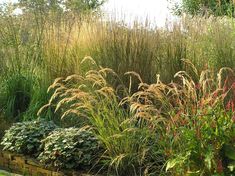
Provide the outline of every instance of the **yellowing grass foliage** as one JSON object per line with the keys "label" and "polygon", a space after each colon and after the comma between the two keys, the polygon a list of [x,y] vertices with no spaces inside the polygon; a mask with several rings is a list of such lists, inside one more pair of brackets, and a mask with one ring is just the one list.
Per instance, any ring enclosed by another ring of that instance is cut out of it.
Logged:
{"label": "yellowing grass foliage", "polygon": [[48,16],[41,14],[28,14],[20,16],[3,16],[0,21],[2,27],[0,30],[0,37],[1,59],[1,71],[9,69],[14,71],[19,70],[32,70],[38,75],[46,71],[49,79],[81,72],[80,63],[85,56],[92,56],[96,62],[105,67],[112,68],[120,77],[128,71],[134,71],[139,73],[145,82],[150,83],[156,80],[155,73],[161,74],[163,82],[170,82],[176,72],[185,69],[184,63],[180,59],[186,59],[191,61],[198,70],[202,71],[208,67],[217,70],[222,67],[227,66],[234,67],[234,23],[232,19],[220,18],[185,18],[178,22],[172,24],[166,24],[166,28],[150,28],[151,24],[147,22],[145,24],[136,22],[131,26],[127,26],[122,22],[114,21],[107,21],[101,17],[87,16],[80,16],[72,14],[52,14]]}
{"label": "yellowing grass foliage", "polygon": [[[94,69],[88,71],[83,75],[73,75],[66,78],[57,78],[47,91],[53,91],[53,94],[48,104],[41,108],[38,114],[42,113],[49,107],[54,107],[55,111],[61,111],[61,118],[68,118],[74,115],[79,118],[86,118],[85,122],[93,128],[94,132],[101,141],[105,150],[100,162],[109,168],[109,172],[118,175],[149,175],[164,173],[164,163],[168,158],[167,170],[174,168],[173,173],[185,174],[186,168],[190,169],[200,168],[197,164],[187,167],[188,163],[182,165],[171,161],[175,157],[175,153],[171,153],[178,150],[177,145],[184,145],[177,142],[176,137],[180,139],[178,128],[187,127],[194,128],[193,121],[198,119],[201,124],[200,116],[206,117],[214,114],[216,118],[222,118],[221,113],[228,114],[224,110],[228,103],[233,104],[234,93],[230,94],[229,101],[225,100],[233,88],[233,85],[228,85],[228,79],[224,78],[224,72],[228,72],[233,75],[233,71],[227,67],[220,70],[217,76],[208,70],[204,71],[199,74],[195,67],[188,61],[183,61],[198,78],[195,82],[190,75],[185,71],[181,71],[175,74],[175,81],[168,84],[162,83],[159,76],[157,76],[157,82],[150,84],[144,83],[139,74],[132,72],[126,72],[129,78],[137,77],[139,81],[138,91],[131,93],[131,78],[129,87],[125,87],[120,81],[118,88],[114,88],[109,82],[111,76],[117,79],[118,75],[111,69],[98,66],[95,61],[90,58],[86,58],[84,62],[88,60],[92,63]],[[202,168],[197,172],[206,173],[217,173],[214,169],[217,165],[210,164],[210,167],[206,161]],[[215,155],[220,157],[219,153],[222,149],[224,143],[222,142],[216,149]],[[233,117],[225,115],[228,119],[226,117],[226,122],[230,126]],[[213,163],[214,159],[211,156],[209,163]],[[232,133],[225,141],[231,140]],[[223,139],[218,138],[218,143]],[[201,132],[198,128],[197,134]],[[190,154],[181,157],[188,157]],[[231,111],[227,109],[229,115]],[[171,148],[174,144],[176,148]],[[211,119],[213,123],[217,122]],[[207,157],[202,155],[202,158]]]}

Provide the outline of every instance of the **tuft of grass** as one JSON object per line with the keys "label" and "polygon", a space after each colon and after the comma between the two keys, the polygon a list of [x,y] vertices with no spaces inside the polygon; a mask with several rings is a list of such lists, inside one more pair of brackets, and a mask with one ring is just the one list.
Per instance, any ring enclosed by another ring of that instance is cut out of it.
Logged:
{"label": "tuft of grass", "polygon": [[29,106],[31,99],[31,94],[34,83],[34,79],[30,76],[29,75],[25,76],[21,74],[14,74],[6,77],[2,80],[1,85],[1,106],[4,113],[6,117],[10,118],[15,117],[15,118],[20,116],[20,114],[26,112]]}
{"label": "tuft of grass", "polygon": [[[39,110],[38,114],[41,114],[49,108],[54,107],[55,112],[61,111],[62,113],[61,118],[70,118],[72,115],[78,118],[86,124],[90,125],[93,129],[95,134],[102,144],[105,151],[101,156],[100,162],[94,164],[100,166],[100,170],[108,170],[108,174],[123,175],[133,175],[156,174],[160,172],[164,160],[164,156],[161,153],[157,143],[157,139],[158,134],[138,119],[134,117],[130,111],[128,106],[122,105],[121,100],[117,93],[121,90],[114,89],[107,79],[107,75],[117,77],[116,73],[110,69],[100,67],[96,65],[96,69],[90,70],[83,75],[72,75],[66,78],[59,78],[47,89],[54,92],[49,102]],[[123,86],[121,93],[128,95],[128,89]],[[92,63],[96,63],[89,58],[88,58]]]}

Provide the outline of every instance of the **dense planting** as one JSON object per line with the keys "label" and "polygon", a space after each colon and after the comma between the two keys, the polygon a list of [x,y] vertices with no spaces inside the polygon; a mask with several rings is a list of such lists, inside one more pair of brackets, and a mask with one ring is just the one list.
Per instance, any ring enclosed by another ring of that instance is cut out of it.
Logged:
{"label": "dense planting", "polygon": [[[187,60],[182,60],[189,71],[181,71],[175,74],[173,82],[167,84],[163,83],[158,75],[156,83],[148,84],[143,82],[139,74],[130,71],[125,74],[131,80],[128,88],[112,69],[100,67],[92,58],[88,57],[83,60],[81,64],[89,64],[96,69],[89,70],[84,74],[70,76],[56,79],[47,91],[53,93],[48,103],[38,111],[38,115],[43,114],[53,109],[56,113],[60,112],[62,119],[74,117],[82,119],[80,124],[86,124],[93,128],[76,128],[58,129],[49,134],[45,127],[49,124],[45,122],[37,128],[29,126],[37,122],[24,122],[14,126],[5,134],[2,144],[5,150],[27,154],[38,153],[35,146],[39,146],[41,142],[41,153],[38,158],[43,163],[48,166],[52,166],[61,169],[89,169],[93,168],[104,169],[108,174],[121,175],[141,175],[146,174],[151,175],[160,174],[183,175],[191,173],[203,175],[224,174],[234,174],[234,153],[235,149],[234,142],[235,133],[234,118],[234,104],[235,90],[234,83],[235,75],[233,70],[229,68],[221,68],[218,73],[206,70],[199,73],[192,63]],[[132,93],[132,79],[138,80],[138,90]],[[114,78],[120,81],[118,89],[111,83]],[[47,131],[47,136],[42,134],[43,129]],[[27,143],[31,141],[36,144]],[[33,137],[37,137],[36,141]]]}
{"label": "dense planting", "polygon": [[195,174],[199,173],[203,175],[223,174],[234,175],[234,160],[235,148],[234,144],[235,130],[234,122],[229,113],[225,113],[221,108],[217,108],[213,109],[209,108],[208,111],[203,111],[207,114],[199,114],[192,116],[182,115],[181,117],[185,120],[179,124],[175,126],[170,127],[165,139],[171,142],[171,146],[166,147],[166,151],[169,158],[166,169],[174,175],[185,175],[190,173]]}
{"label": "dense planting", "polygon": [[[56,112],[60,109],[65,112],[61,118],[65,118],[71,114],[76,115],[81,118],[87,118],[89,124],[95,128],[95,134],[101,141],[106,151],[103,156],[108,167],[118,175],[138,173],[139,176],[144,173],[155,174],[163,170],[173,174],[180,174],[194,173],[207,174],[228,173],[233,170],[232,161],[234,159],[228,158],[227,147],[233,150],[234,127],[233,123],[234,91],[233,78],[234,74],[232,70],[228,68],[221,69],[217,75],[212,72],[204,71],[200,74],[192,64],[185,60],[185,64],[191,68],[191,75],[186,72],[182,71],[175,74],[175,81],[169,84],[165,84],[158,78],[157,82],[149,85],[143,82],[141,78],[137,73],[131,72],[127,73],[128,77],[139,79],[139,90],[133,94],[130,92],[131,87],[120,86],[117,90],[107,81],[113,76],[117,76],[111,69],[99,67],[95,70],[90,70],[84,75],[73,75],[63,79],[57,79],[48,89],[54,91],[49,104],[45,105],[39,112],[40,113],[52,106],[56,106]],[[124,98],[118,96],[121,91]],[[88,60],[94,63],[89,57]],[[203,160],[203,162],[198,162],[198,160]]]}
{"label": "dense planting", "polygon": [[68,169],[85,170],[91,168],[91,166],[97,162],[100,156],[101,148],[98,140],[97,139],[88,128],[85,127],[81,129],[77,128],[57,129],[54,131],[42,141],[42,146],[43,150],[41,154],[39,155],[38,159],[46,165],[55,167],[61,169]]}
{"label": "dense planting", "polygon": [[[82,15],[71,9],[65,12],[58,2],[55,7],[59,6],[60,11],[57,11],[47,3],[40,6],[30,6],[20,15],[12,15],[10,8],[0,14],[0,59],[0,84],[0,129],[5,129],[13,122],[17,122],[5,134],[1,143],[3,150],[28,155],[36,159],[46,166],[53,167],[58,170],[86,170],[118,176],[167,175],[177,176],[192,175],[212,176],[235,175],[235,75],[234,71],[235,61],[235,27],[234,19],[227,17],[214,17],[206,18],[186,16],[172,25],[167,24],[165,28],[152,28],[148,22],[144,25],[137,22],[132,26],[128,26],[121,22],[104,20],[98,15]],[[87,9],[94,9],[105,1],[95,1],[94,7],[81,6]],[[224,3],[220,4],[222,14],[228,15]],[[195,5],[196,14],[201,12],[201,3]],[[206,4],[207,8],[213,8],[218,4]],[[25,9],[29,5],[20,3]],[[32,5],[39,5],[35,0]],[[183,10],[187,10],[186,5]]]}
{"label": "dense planting", "polygon": [[43,120],[35,120],[37,121],[24,122],[15,124],[8,130],[6,132],[1,143],[2,146],[3,144],[3,150],[6,150],[12,152],[21,153],[19,154],[33,155],[37,156],[39,154],[40,150],[41,140],[44,138],[52,131],[56,128],[56,125],[52,122],[47,121]]}

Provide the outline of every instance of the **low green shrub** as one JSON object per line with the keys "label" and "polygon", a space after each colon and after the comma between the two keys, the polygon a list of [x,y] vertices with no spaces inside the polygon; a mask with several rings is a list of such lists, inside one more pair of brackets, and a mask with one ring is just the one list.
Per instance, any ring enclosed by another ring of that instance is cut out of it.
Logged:
{"label": "low green shrub", "polygon": [[97,162],[97,160],[99,157],[100,145],[97,139],[93,134],[91,130],[87,129],[86,127],[82,128],[76,128],[73,127],[69,128],[64,128],[58,129],[54,131],[46,138],[42,142],[42,148],[44,149],[41,153],[38,158],[41,162],[49,166],[55,167],[61,169],[87,169]]}
{"label": "low green shrub", "polygon": [[34,120],[36,121],[24,122],[16,123],[8,130],[6,132],[1,143],[2,147],[3,145],[3,150],[6,150],[11,152],[15,152],[21,154],[33,155],[37,156],[38,155],[40,150],[41,140],[44,138],[52,131],[57,127],[53,122],[44,120]]}

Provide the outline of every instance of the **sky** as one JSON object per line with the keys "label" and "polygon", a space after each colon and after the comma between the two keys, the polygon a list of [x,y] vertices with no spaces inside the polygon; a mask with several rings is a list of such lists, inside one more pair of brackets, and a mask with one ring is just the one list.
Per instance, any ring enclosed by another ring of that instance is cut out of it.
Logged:
{"label": "sky", "polygon": [[151,23],[156,23],[158,27],[159,26],[164,26],[166,21],[166,19],[170,21],[170,20],[174,19],[173,15],[171,14],[169,9],[170,5],[167,0],[109,0],[104,6],[104,11],[105,11],[112,16],[113,14],[117,16],[117,18],[125,19],[125,21],[132,21],[135,19],[142,21],[145,21],[147,17],[148,19]]}
{"label": "sky", "polygon": [[[103,9],[108,15],[109,16],[114,16],[119,19],[123,20],[127,22],[130,22],[136,19],[140,21],[145,21],[147,17],[148,19],[151,23],[157,24],[157,26],[161,26],[161,27],[165,25],[166,19],[170,21],[174,18],[169,9],[169,4],[167,0],[108,0],[105,4],[103,8]],[[15,1],[16,2],[18,0],[0,0],[0,3],[5,2],[11,2]],[[180,0],[176,0],[174,1],[178,1]]]}

